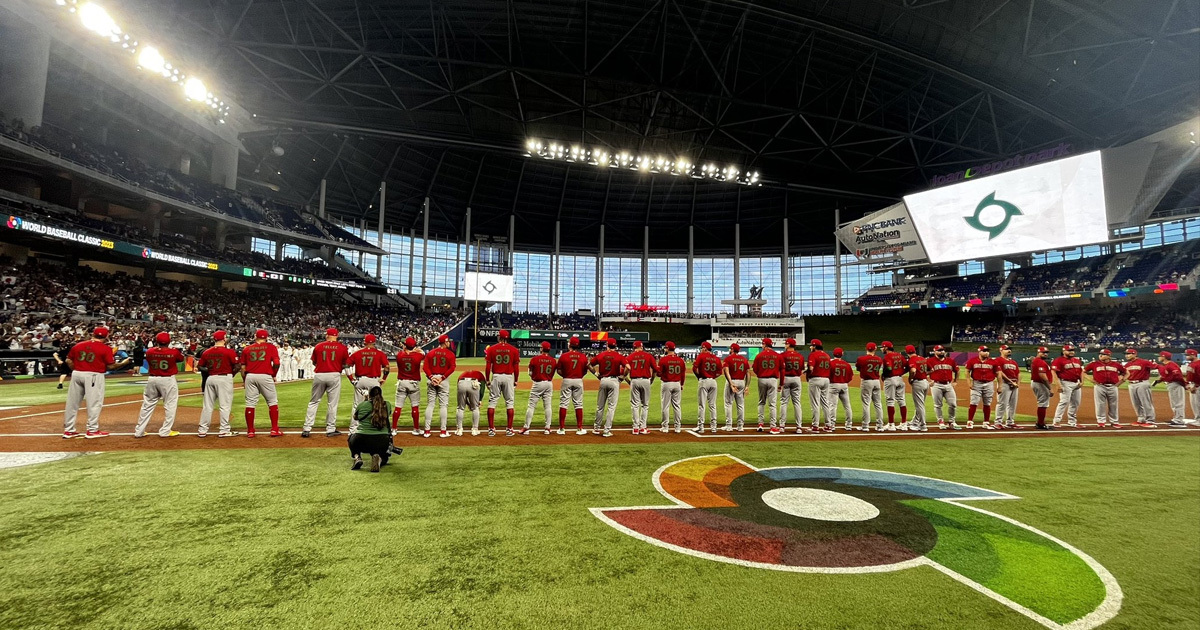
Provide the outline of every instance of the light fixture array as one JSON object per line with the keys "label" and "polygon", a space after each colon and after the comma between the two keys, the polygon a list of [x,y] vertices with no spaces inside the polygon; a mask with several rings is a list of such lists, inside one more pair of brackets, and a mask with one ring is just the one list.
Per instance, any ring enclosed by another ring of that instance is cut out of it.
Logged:
{"label": "light fixture array", "polygon": [[628,151],[616,151],[601,147],[594,147],[529,138],[525,147],[525,156],[543,159],[588,164],[602,168],[622,169],[653,174],[664,174],[706,180],[735,183],[748,186],[761,186],[760,175],[757,171],[744,171],[733,165],[723,165],[712,162],[697,164],[685,157],[672,158],[661,154],[639,154]]}

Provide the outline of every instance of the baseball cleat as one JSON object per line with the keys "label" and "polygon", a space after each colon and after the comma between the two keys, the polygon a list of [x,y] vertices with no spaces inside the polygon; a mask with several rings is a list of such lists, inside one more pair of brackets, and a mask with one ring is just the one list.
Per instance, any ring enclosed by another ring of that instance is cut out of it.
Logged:
{"label": "baseball cleat", "polygon": [[431,437],[431,433],[429,430],[425,430],[424,432],[423,430],[422,436],[423,438],[427,438]]}
{"label": "baseball cleat", "polygon": [[613,433],[611,431],[605,430],[601,435],[606,438],[611,437],[612,437]]}
{"label": "baseball cleat", "polygon": [[669,427],[667,426],[663,426],[660,428],[660,432],[663,433],[668,433],[669,431]]}
{"label": "baseball cleat", "polygon": [[131,436],[135,439],[141,439],[145,437],[145,434],[139,434],[135,433]]}
{"label": "baseball cleat", "polygon": [[682,428],[677,426],[674,430],[675,433],[678,434],[682,433]]}
{"label": "baseball cleat", "polygon": [[968,429],[974,429],[974,424],[973,420],[968,420],[966,427]]}
{"label": "baseball cleat", "polygon": [[732,432],[734,429],[732,424],[728,423],[721,429],[728,432]]}
{"label": "baseball cleat", "polygon": [[1111,423],[1111,428],[1115,429],[1119,429],[1123,428],[1121,424],[1114,422],[1116,423]]}
{"label": "baseball cleat", "polygon": [[160,433],[159,436],[161,438],[166,438],[178,436],[180,433],[177,431],[171,430],[173,431],[169,431],[166,435]]}
{"label": "baseball cleat", "polygon": [[566,433],[565,429],[558,429],[556,432],[557,435],[565,435]]}
{"label": "baseball cleat", "polygon": [[361,456],[353,456],[352,461],[351,470],[356,470],[360,469],[363,465],[363,461]]}
{"label": "baseball cleat", "polygon": [[440,438],[446,438],[450,437],[450,435],[448,431],[444,430],[440,432],[439,437]]}
{"label": "baseball cleat", "polygon": [[963,430],[963,428],[955,422],[953,422],[948,426],[953,430]]}
{"label": "baseball cleat", "polygon": [[595,428],[592,432],[593,435],[598,435],[602,434],[603,430],[599,428]]}
{"label": "baseball cleat", "polygon": [[310,438],[310,432],[306,430],[305,430],[301,432],[301,438]]}
{"label": "baseball cleat", "polygon": [[1148,421],[1146,422],[1138,423],[1138,426],[1144,428],[1157,428],[1157,426],[1154,422],[1150,422]]}
{"label": "baseball cleat", "polygon": [[496,433],[494,429],[489,429],[487,433],[488,437],[495,437]]}
{"label": "baseball cleat", "polygon": [[453,434],[458,437],[462,437],[464,432],[462,427],[460,426],[455,429],[455,430]]}
{"label": "baseball cleat", "polygon": [[84,436],[80,433],[75,431],[64,431],[62,435],[62,439],[69,439],[80,438]]}
{"label": "baseball cleat", "polygon": [[94,439],[108,437],[110,433],[103,431],[96,430],[98,431],[88,431],[84,434],[86,439]]}
{"label": "baseball cleat", "polygon": [[550,427],[546,427],[544,430],[544,435],[550,435],[554,432],[553,431]]}
{"label": "baseball cleat", "polygon": [[583,436],[587,435],[588,431],[584,429],[580,429],[576,431],[576,435]]}
{"label": "baseball cleat", "polygon": [[1189,425],[1187,422],[1180,420],[1173,419],[1168,423],[1168,427],[1173,428],[1185,428]]}
{"label": "baseball cleat", "polygon": [[513,431],[514,430],[509,429],[505,431],[505,436],[508,437],[512,437],[517,434]]}
{"label": "baseball cleat", "polygon": [[897,426],[897,430],[902,431],[906,431],[910,430],[910,427],[908,423],[902,423],[898,425]]}
{"label": "baseball cleat", "polygon": [[[983,423],[983,428],[989,430],[1000,428],[1002,428],[998,426],[994,426],[991,424],[987,423]],[[970,421],[967,426],[970,427]]]}
{"label": "baseball cleat", "polygon": [[269,437],[281,437],[284,435],[282,431],[278,430],[273,430],[269,433]]}
{"label": "baseball cleat", "polygon": [[696,427],[695,431],[698,433],[702,434],[705,432],[705,428],[703,424],[701,424]]}
{"label": "baseball cleat", "polygon": [[231,431],[223,431],[218,433],[218,438],[224,438],[233,437],[239,435],[239,433],[235,431],[229,430]]}
{"label": "baseball cleat", "polygon": [[256,437],[256,432],[254,431],[247,431],[246,436],[248,438],[252,438]]}
{"label": "baseball cleat", "polygon": [[334,437],[338,436],[343,435],[340,431],[335,429],[335,430],[326,432],[326,437]]}
{"label": "baseball cleat", "polygon": [[420,436],[422,435],[422,431],[418,429],[414,429],[411,433],[415,436]]}
{"label": "baseball cleat", "polygon": [[530,430],[527,426],[519,431],[519,435],[528,435],[530,432]]}
{"label": "baseball cleat", "polygon": [[[207,432],[197,432],[196,437],[199,438],[204,438],[207,436]],[[306,435],[302,435],[302,437],[309,437]]]}
{"label": "baseball cleat", "polygon": [[939,421],[938,423],[938,427],[941,431],[942,430],[946,429],[947,425],[944,421]]}
{"label": "baseball cleat", "polygon": [[764,426],[760,421],[757,426],[757,432],[761,432],[760,433],[764,432]]}
{"label": "baseball cleat", "polygon": [[894,432],[897,430],[897,426],[892,423],[888,423],[885,427],[881,427],[880,430],[890,432]]}
{"label": "baseball cleat", "polygon": [[777,427],[774,427],[770,428],[769,433],[772,434],[776,435],[781,433],[781,430]]}
{"label": "baseball cleat", "polygon": [[476,436],[480,435],[480,430],[477,428],[473,427],[471,430],[471,434],[472,436]]}

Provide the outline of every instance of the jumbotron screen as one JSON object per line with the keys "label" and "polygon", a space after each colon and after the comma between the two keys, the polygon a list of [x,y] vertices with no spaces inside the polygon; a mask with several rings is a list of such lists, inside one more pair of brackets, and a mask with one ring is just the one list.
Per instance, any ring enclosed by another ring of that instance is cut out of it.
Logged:
{"label": "jumbotron screen", "polygon": [[1107,241],[1109,237],[1101,156],[1097,151],[906,196],[904,200],[930,262],[937,263],[987,258],[1009,254],[1068,248]]}
{"label": "jumbotron screen", "polygon": [[475,272],[466,272],[464,278],[464,300],[469,301],[504,302],[513,302],[514,284],[513,276],[509,275]]}

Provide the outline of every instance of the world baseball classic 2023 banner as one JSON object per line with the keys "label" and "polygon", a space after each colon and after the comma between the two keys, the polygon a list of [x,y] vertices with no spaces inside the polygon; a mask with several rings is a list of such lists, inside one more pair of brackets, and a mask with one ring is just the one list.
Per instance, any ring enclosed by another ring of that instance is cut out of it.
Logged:
{"label": "world baseball classic 2023 banner", "polygon": [[919,239],[911,218],[904,203],[897,203],[860,219],[843,225],[837,231],[837,238],[860,260],[873,262],[896,261],[915,262],[924,261],[927,257]]}

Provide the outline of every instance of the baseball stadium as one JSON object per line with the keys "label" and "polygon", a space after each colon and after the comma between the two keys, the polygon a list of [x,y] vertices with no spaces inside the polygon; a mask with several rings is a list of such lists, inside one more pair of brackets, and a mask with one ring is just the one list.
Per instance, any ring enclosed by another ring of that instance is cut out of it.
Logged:
{"label": "baseball stadium", "polygon": [[1200,629],[1200,4],[1193,0],[586,0],[497,2],[321,0],[0,0],[0,345],[0,629],[224,630],[245,628],[648,629]]}

